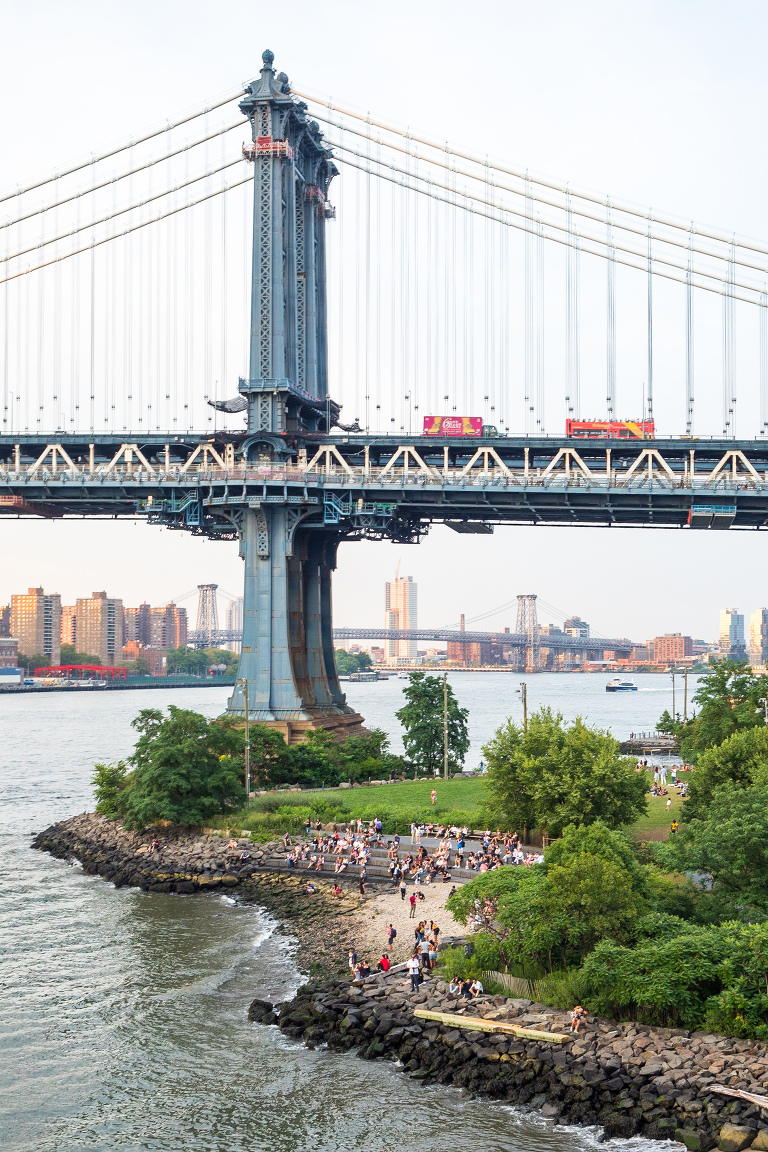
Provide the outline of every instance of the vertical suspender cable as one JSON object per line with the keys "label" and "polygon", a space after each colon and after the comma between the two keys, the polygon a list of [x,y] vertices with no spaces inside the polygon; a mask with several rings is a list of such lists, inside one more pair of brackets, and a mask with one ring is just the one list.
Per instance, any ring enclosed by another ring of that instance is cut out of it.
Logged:
{"label": "vertical suspender cable", "polygon": [[537,297],[536,320],[537,341],[536,358],[536,414],[537,432],[543,436],[546,431],[545,407],[545,286],[544,265],[545,257],[544,236],[540,218],[537,217],[536,253],[537,263]]}
{"label": "vertical suspender cable", "polygon": [[90,306],[89,311],[90,333],[89,364],[89,398],[90,402],[89,413],[89,427],[92,432],[95,427],[95,249],[92,242],[90,253]]}
{"label": "vertical suspender cable", "polygon": [[736,402],[734,360],[734,314],[733,283],[735,267],[735,238],[730,247],[727,265],[727,278],[723,290],[723,436],[735,437],[735,406]]}
{"label": "vertical suspender cable", "polygon": [[608,201],[606,233],[607,277],[607,316],[606,320],[607,338],[607,363],[606,367],[607,389],[607,418],[609,422],[615,420],[616,404],[616,348],[615,325],[615,254],[612,243],[612,232],[610,200]]}
{"label": "vertical suspender cable", "polygon": [[686,276],[686,435],[690,437],[693,433],[694,419],[694,342],[693,319],[692,268],[693,224],[689,236],[689,245],[688,262]]}
{"label": "vertical suspender cable", "polygon": [[[44,389],[45,371],[44,355],[45,341],[44,321],[45,317],[45,275],[43,270],[38,277],[38,313],[36,363],[37,381],[37,398],[36,429],[40,430],[44,425],[43,415],[44,417],[45,393]],[[44,237],[44,218],[41,216],[41,243]]]}
{"label": "vertical suspender cable", "polygon": [[574,387],[573,376],[573,363],[574,359],[573,342],[574,262],[573,237],[573,218],[570,193],[566,194],[566,223],[568,238],[568,244],[565,250],[566,264],[566,348],[565,399],[566,419],[572,418],[574,413],[573,400]]}
{"label": "vertical suspender cable", "polygon": [[653,411],[653,279],[652,256],[652,217],[649,213],[648,224],[647,247],[647,388],[646,392],[647,400],[647,419],[652,422],[654,418]]}
{"label": "vertical suspender cable", "polygon": [[[61,266],[58,262],[54,265],[53,278],[53,366],[52,370],[53,392],[55,426],[57,430],[64,428],[63,409],[61,394],[61,312],[62,308],[61,293]],[[58,223],[59,215],[57,206],[54,212],[54,235],[58,235]],[[58,183],[54,180],[54,200],[58,200]]]}
{"label": "vertical suspender cable", "polygon": [[534,409],[532,401],[534,378],[533,299],[533,203],[530,184],[526,176],[525,187],[525,210],[526,220],[524,262],[525,296],[524,303],[525,343],[524,386],[525,421],[525,434],[530,434],[533,430],[533,419]]}
{"label": "vertical suspender cable", "polygon": [[760,304],[758,313],[759,335],[759,387],[760,419],[760,435],[765,437],[768,432],[768,293],[764,290],[760,296]]}
{"label": "vertical suspender cable", "polygon": [[365,208],[365,358],[364,393],[364,426],[368,428],[370,416],[370,377],[371,327],[370,323],[371,301],[371,185],[370,162],[370,141],[366,141],[366,149],[368,155],[365,190],[366,201]]}

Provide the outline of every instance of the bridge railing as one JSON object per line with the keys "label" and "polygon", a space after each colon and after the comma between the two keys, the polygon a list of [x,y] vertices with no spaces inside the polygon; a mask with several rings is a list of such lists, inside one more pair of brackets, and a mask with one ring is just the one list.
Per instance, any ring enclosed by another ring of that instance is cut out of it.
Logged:
{"label": "bridge railing", "polygon": [[245,468],[241,466],[212,467],[209,461],[189,461],[163,466],[150,463],[113,462],[96,465],[33,465],[0,470],[0,482],[11,484],[76,482],[82,484],[167,483],[280,483],[339,487],[393,489],[408,487],[488,487],[504,489],[536,488],[597,490],[642,490],[652,486],[655,490],[760,491],[768,488],[768,471],[760,472],[747,462],[739,461],[737,467],[730,452],[706,471],[691,471],[687,465],[681,469],[661,459],[630,463],[624,469],[611,467],[606,471],[545,466],[517,467],[503,464],[437,468],[387,464],[380,466],[351,464],[347,461],[326,461],[322,466],[263,464]]}

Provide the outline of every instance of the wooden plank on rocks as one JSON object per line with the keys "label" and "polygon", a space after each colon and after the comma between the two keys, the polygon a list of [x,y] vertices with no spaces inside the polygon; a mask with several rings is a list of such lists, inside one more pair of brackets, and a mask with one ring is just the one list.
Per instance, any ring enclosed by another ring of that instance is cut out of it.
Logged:
{"label": "wooden plank on rocks", "polygon": [[559,1044],[564,1043],[571,1039],[571,1035],[547,1032],[522,1027],[506,1022],[426,1010],[417,1008],[413,1014],[418,1018],[434,1021],[453,1028],[485,1031],[491,1033],[503,1033],[517,1036],[522,1038]]}
{"label": "wooden plank on rocks", "polygon": [[712,1084],[706,1091],[737,1097],[764,1109],[768,1109],[768,1097],[762,1096],[736,1089],[732,1089],[724,1086]]}

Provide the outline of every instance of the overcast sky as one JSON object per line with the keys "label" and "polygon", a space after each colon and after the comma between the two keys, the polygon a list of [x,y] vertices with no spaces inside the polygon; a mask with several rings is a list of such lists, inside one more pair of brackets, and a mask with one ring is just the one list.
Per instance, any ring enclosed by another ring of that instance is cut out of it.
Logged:
{"label": "overcast sky", "polygon": [[[5,2],[0,7],[5,52],[0,72],[2,183],[10,186],[226,92],[257,73],[265,46],[296,85],[421,130],[603,192],[742,233],[768,238],[765,51],[768,9],[759,3],[694,3],[508,2],[363,4],[296,0],[290,5],[169,0]],[[745,533],[721,534],[619,529],[505,528],[488,537],[465,537],[439,527],[417,548],[366,543],[342,545],[335,587],[335,619],[338,624],[363,625],[381,620],[384,580],[398,562],[419,581],[421,624],[451,624],[463,610],[470,618],[532,590],[567,613],[578,613],[604,634],[641,638],[671,630],[713,637],[720,607],[735,606],[747,612],[768,604],[764,537]],[[0,602],[31,584],[62,592],[65,602],[102,588],[131,605],[145,599],[157,604],[210,580],[235,593],[243,575],[235,544],[214,544],[141,524],[20,522],[3,520]],[[515,625],[512,611],[486,623]]]}

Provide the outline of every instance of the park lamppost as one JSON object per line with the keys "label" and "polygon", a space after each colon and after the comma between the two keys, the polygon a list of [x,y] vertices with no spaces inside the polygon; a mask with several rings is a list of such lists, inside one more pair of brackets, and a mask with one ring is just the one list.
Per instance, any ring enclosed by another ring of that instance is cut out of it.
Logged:
{"label": "park lamppost", "polygon": [[443,680],[443,775],[444,779],[448,779],[448,705],[447,682],[447,672],[444,671]]}
{"label": "park lamppost", "polygon": [[516,694],[520,696],[521,698],[523,710],[523,728],[524,732],[527,732],[527,682],[521,682],[519,689],[515,690]]}
{"label": "park lamppost", "polygon": [[249,808],[250,804],[250,742],[249,719],[248,694],[248,684],[246,678],[240,681],[243,686],[244,698],[245,728],[245,741],[244,745],[245,755],[245,775],[246,797],[246,807]]}

